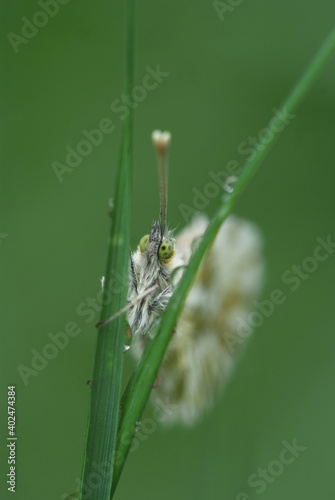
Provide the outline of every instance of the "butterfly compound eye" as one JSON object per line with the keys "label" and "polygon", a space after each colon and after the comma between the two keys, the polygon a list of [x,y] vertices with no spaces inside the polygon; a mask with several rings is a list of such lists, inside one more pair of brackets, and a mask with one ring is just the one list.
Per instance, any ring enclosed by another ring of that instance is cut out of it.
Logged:
{"label": "butterfly compound eye", "polygon": [[164,239],[161,244],[159,250],[158,255],[159,259],[163,260],[167,259],[171,257],[174,251],[174,249],[173,245],[171,241],[167,239]]}
{"label": "butterfly compound eye", "polygon": [[143,254],[146,250],[148,245],[149,238],[149,234],[146,235],[141,238],[139,245],[140,249],[140,250]]}

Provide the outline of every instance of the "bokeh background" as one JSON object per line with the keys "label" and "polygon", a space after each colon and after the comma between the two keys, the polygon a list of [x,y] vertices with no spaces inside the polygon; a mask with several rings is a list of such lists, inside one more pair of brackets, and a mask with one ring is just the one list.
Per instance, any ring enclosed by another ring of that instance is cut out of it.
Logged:
{"label": "bokeh background", "polygon": [[[17,500],[57,500],[76,489],[82,461],[89,395],[86,382],[91,376],[96,334],[93,321],[77,315],[77,306],[97,294],[105,267],[108,228],[108,199],[113,195],[121,127],[120,112],[111,111],[111,103],[122,96],[123,72],[124,2],[71,0],[15,52],[7,36],[9,32],[21,35],[24,16],[30,20],[41,8],[35,0],[19,0],[9,4],[2,2],[1,41],[3,66],[1,82],[2,135],[1,144],[1,370],[1,498],[11,498],[6,488],[7,461],[6,438],[6,385],[17,384]],[[264,234],[267,271],[263,300],[277,287],[284,291],[287,300],[257,329],[217,409],[195,429],[157,429],[129,456],[115,499],[185,499],[242,500],[261,498],[265,500],[328,498],[333,488],[334,464],[334,286],[335,253],[304,278],[294,293],[282,279],[282,274],[312,255],[320,238],[334,237],[334,147],[335,67],[332,59],[237,204],[236,213],[255,222]],[[159,211],[155,158],[149,135],[155,127],[173,132],[169,186],[169,219],[172,226],[182,228],[185,224],[179,204],[193,205],[194,189],[204,190],[210,171],[222,171],[229,160],[245,162],[238,145],[263,129],[334,25],[334,0],[312,3],[301,0],[234,2],[221,20],[211,1],[157,2],[150,0],[137,3],[136,83],[141,85],[149,66],[170,73],[135,109],[132,244],[133,248]],[[76,321],[82,331],[36,376],[30,376],[26,386],[17,372],[18,365],[31,366],[32,348],[40,352],[49,341],[48,334],[60,332],[69,321]],[[52,167],[53,161],[64,163],[67,145],[74,149],[83,138],[82,129],[93,130],[104,117],[112,120],[116,128],[60,182]],[[248,478],[280,456],[284,441],[307,448],[259,493],[248,484]],[[218,199],[212,199],[205,210],[210,217],[215,211]],[[126,358],[127,372],[132,367]]]}

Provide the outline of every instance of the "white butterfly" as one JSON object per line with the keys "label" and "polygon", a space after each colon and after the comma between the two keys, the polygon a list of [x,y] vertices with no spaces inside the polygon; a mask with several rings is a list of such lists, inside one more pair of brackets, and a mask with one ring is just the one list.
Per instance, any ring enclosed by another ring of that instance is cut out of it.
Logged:
{"label": "white butterfly", "polygon": [[[158,400],[168,400],[174,409],[169,415],[169,421],[180,421],[188,425],[192,424],[210,407],[222,388],[233,365],[236,343],[239,320],[246,318],[260,289],[263,273],[263,261],[261,251],[261,240],[258,230],[250,223],[231,215],[222,226],[211,249],[206,256],[187,298],[161,367],[157,386],[153,393]],[[155,131],[152,136],[158,155],[161,206],[159,220],[152,223],[150,233],[141,238],[137,251],[131,254],[130,265],[129,302],[127,319],[133,336],[133,345],[131,351],[140,356],[154,329],[155,324],[164,310],[182,273],[182,269],[188,262],[192,254],[192,248],[205,231],[209,220],[204,216],[198,216],[175,238],[167,226],[167,155],[171,136],[169,132]]]}

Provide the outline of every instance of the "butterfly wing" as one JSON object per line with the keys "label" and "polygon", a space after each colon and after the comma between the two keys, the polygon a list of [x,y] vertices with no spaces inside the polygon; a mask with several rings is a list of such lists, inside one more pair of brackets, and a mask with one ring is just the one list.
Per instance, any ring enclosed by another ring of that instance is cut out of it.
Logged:
{"label": "butterfly wing", "polygon": [[[169,422],[178,421],[188,425],[193,423],[210,408],[221,390],[234,364],[234,356],[245,339],[245,327],[242,334],[242,325],[245,325],[254,301],[260,290],[264,272],[261,237],[255,226],[244,220],[230,216],[221,227],[211,249],[205,258],[188,296],[174,335],[163,363],[160,374],[160,385],[154,392],[154,397],[172,405],[173,409],[169,414]],[[177,236],[176,250],[183,261],[187,263],[191,256],[192,248],[203,233],[208,223],[205,217],[199,216]]]}

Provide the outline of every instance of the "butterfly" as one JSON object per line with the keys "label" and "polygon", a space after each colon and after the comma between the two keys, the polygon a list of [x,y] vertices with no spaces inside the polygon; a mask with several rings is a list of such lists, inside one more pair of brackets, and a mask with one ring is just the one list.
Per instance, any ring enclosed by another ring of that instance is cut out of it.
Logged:
{"label": "butterfly", "polygon": [[[156,400],[168,400],[173,409],[169,414],[168,422],[179,422],[191,426],[210,409],[220,393],[234,365],[235,352],[242,342],[238,330],[239,322],[246,319],[260,290],[263,274],[262,240],[258,229],[251,223],[231,215],[221,227],[212,247],[205,257],[187,298],[161,366],[157,383],[153,395]],[[177,236],[167,225],[168,179],[168,152],[171,139],[171,133],[158,131],[153,131],[152,138],[157,154],[160,185],[160,211],[158,220],[153,221],[149,232],[140,239],[138,247],[130,256],[128,304],[127,320],[132,334],[132,351],[137,358],[141,355],[147,343],[154,334],[156,325],[168,303],[197,243],[205,231],[209,221],[204,215],[196,216]]]}

